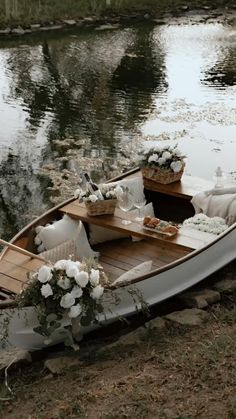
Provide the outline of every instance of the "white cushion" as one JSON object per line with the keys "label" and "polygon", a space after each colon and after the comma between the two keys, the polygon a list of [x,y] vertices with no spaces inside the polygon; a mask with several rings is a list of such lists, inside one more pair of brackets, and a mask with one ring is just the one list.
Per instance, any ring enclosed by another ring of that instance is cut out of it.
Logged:
{"label": "white cushion", "polygon": [[[89,228],[90,244],[93,245],[101,243],[108,241],[114,240],[127,237],[130,237],[130,235],[122,233],[95,225],[90,224]],[[152,203],[148,203],[150,204],[145,205],[145,207],[141,209],[141,212],[144,216],[149,215],[153,217],[154,215],[154,211]],[[136,217],[138,216],[138,209],[136,209],[128,212],[127,217],[128,218],[132,220]]]}
{"label": "white cushion", "polygon": [[133,194],[134,201],[137,200],[145,200],[144,188],[142,176],[137,176],[137,177],[130,179],[126,179],[118,181],[117,184],[126,188],[127,186],[132,196]]}
{"label": "white cushion", "polygon": [[90,224],[89,228],[90,242],[91,245],[94,245],[108,241],[124,238],[129,237],[129,235],[105,228],[95,225]]}
{"label": "white cushion", "polygon": [[71,240],[56,246],[56,247],[46,251],[42,252],[40,255],[48,261],[54,263],[59,260],[71,258],[71,260],[75,261],[80,260],[81,256],[77,254],[77,247],[75,243],[75,240]]}
{"label": "white cushion", "polygon": [[45,258],[45,259],[54,263],[55,262],[62,259],[66,259],[70,258],[75,261],[80,259],[80,261],[84,258],[98,257],[99,253],[92,250],[88,241],[86,232],[84,226],[82,222],[80,222],[73,239],[65,242],[53,248],[41,253],[41,256]]}
{"label": "white cushion", "polygon": [[192,198],[191,202],[193,205],[196,213],[202,213],[210,217],[220,217],[225,219],[227,224],[229,225],[233,224],[236,220],[236,187],[225,188],[215,189],[198,193]]}
{"label": "white cushion", "polygon": [[59,245],[64,242],[72,239],[74,235],[77,230],[80,221],[74,220],[65,214],[62,219],[51,224],[45,227],[41,227],[35,239],[35,243],[39,244],[40,240],[46,250],[51,249]]}
{"label": "white cushion", "polygon": [[136,177],[129,179],[123,179],[116,182],[112,182],[105,185],[107,185],[114,186],[119,185],[124,187],[125,189],[127,186],[130,192],[133,196],[134,200],[145,200],[145,198],[143,180],[142,176],[136,176]]}
{"label": "white cushion", "polygon": [[113,285],[115,285],[123,283],[127,281],[129,281],[138,277],[146,274],[150,272],[152,268],[152,260],[150,260],[145,262],[144,262],[136,266],[123,274],[113,282]]}

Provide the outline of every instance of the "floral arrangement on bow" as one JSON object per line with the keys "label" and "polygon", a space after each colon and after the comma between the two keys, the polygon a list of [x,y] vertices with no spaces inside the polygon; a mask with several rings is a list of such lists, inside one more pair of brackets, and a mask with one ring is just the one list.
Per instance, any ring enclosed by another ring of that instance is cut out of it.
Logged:
{"label": "floral arrangement on bow", "polygon": [[[118,185],[112,186],[108,184],[104,184],[99,187],[99,191],[100,191],[104,200],[114,199],[118,199],[119,197],[123,195],[124,191],[122,187]],[[89,191],[85,191],[79,188],[74,192],[74,196],[77,200],[78,197],[81,202],[95,202],[100,199],[98,194],[97,196],[94,192],[94,194]]]}
{"label": "floral arrangement on bow", "polygon": [[173,146],[166,146],[162,148],[157,146],[152,148],[147,151],[142,151],[142,156],[144,156],[141,161],[141,166],[147,166],[153,168],[159,167],[163,169],[169,169],[176,173],[178,173],[182,168],[184,164],[183,160],[185,156],[183,155],[177,147],[177,145]]}
{"label": "floral arrangement on bow", "polygon": [[65,343],[72,346],[74,342],[72,330],[73,319],[77,319],[80,325],[87,326],[94,322],[97,322],[97,314],[103,312],[103,307],[100,301],[105,288],[108,284],[108,280],[101,267],[92,259],[88,259],[74,262],[70,260],[59,260],[54,265],[46,264],[40,267],[38,271],[31,276],[26,288],[21,293],[18,300],[18,307],[24,307],[30,305],[36,307],[38,314],[39,325],[33,330],[47,338],[45,343],[49,343],[50,337],[57,329],[65,332],[67,341]]}

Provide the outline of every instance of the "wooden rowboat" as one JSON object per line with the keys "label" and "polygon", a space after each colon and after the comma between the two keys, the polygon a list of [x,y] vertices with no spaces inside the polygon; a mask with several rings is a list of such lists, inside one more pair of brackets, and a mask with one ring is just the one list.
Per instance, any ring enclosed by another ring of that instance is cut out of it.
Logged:
{"label": "wooden rowboat", "polygon": [[[63,214],[67,214],[72,218],[81,220],[86,226],[95,225],[106,228],[112,231],[123,233],[128,237],[98,244],[92,248],[100,253],[100,262],[109,278],[114,280],[122,274],[139,264],[151,259],[153,264],[150,272],[120,284],[114,288],[113,292],[119,296],[119,303],[113,306],[106,292],[102,303],[105,308],[105,316],[101,316],[99,320],[101,324],[114,321],[121,317],[133,314],[136,310],[131,291],[135,288],[149,306],[167,299],[183,291],[196,284],[235,259],[236,255],[236,223],[219,235],[215,235],[192,230],[180,230],[178,234],[172,237],[161,235],[157,232],[144,229],[140,223],[133,222],[127,226],[122,225],[123,214],[117,208],[114,215],[108,215],[89,217],[83,204],[73,198],[53,208],[24,228],[12,239],[9,246],[5,247],[0,256],[0,312],[0,324],[10,318],[9,331],[9,342],[14,345],[29,348],[38,348],[43,346],[43,337],[33,332],[33,328],[37,323],[37,316],[33,307],[27,307],[19,313],[14,307],[14,296],[21,292],[22,287],[28,278],[27,274],[39,268],[45,262],[40,256],[35,254],[35,247],[33,243],[33,233],[36,226],[46,224],[61,218]],[[160,184],[146,179],[144,183],[144,191],[148,202],[152,202],[155,211],[155,215],[162,219],[180,223],[185,219],[194,215],[194,210],[190,201],[196,193],[213,188],[212,183],[198,178],[184,175],[181,181],[166,185]],[[119,181],[141,177],[140,171],[136,169],[111,181]],[[144,240],[134,241],[130,237],[135,237]],[[55,342],[62,338],[56,337]],[[106,303],[108,308],[106,313]]]}

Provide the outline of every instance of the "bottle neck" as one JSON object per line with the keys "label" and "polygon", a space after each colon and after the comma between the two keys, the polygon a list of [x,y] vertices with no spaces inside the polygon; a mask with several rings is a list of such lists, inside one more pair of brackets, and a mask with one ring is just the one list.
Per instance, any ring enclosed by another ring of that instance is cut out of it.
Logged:
{"label": "bottle neck", "polygon": [[91,194],[95,194],[100,200],[104,199],[102,194],[97,184],[93,183],[88,173],[84,173],[84,177],[86,181],[86,188]]}

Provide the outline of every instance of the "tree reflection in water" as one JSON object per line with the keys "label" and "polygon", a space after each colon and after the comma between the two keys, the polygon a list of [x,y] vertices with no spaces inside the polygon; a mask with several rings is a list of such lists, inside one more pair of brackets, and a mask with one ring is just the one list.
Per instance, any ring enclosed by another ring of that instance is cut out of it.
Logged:
{"label": "tree reflection in water", "polygon": [[[58,34],[45,34],[22,40],[10,40],[0,45],[6,49],[0,51],[0,81],[5,78],[6,82],[0,92],[1,104],[16,111],[11,113],[19,118],[19,129],[15,123],[17,134],[9,134],[9,156],[5,157],[4,140],[1,149],[0,169],[6,180],[1,179],[1,230],[17,231],[26,221],[25,213],[33,214],[41,212],[50,205],[46,190],[48,179],[52,180],[50,200],[60,200],[70,194],[79,179],[75,176],[85,169],[91,171],[96,181],[112,176],[132,164],[146,126],[150,123],[150,131],[146,131],[147,135],[157,135],[164,141],[171,134],[174,141],[186,136],[185,144],[191,155],[187,162],[195,159],[194,164],[199,169],[195,154],[191,150],[199,150],[199,140],[208,153],[206,158],[208,171],[211,172],[212,139],[217,141],[222,132],[230,132],[233,116],[231,84],[235,78],[233,47],[228,41],[234,31],[219,25],[174,25],[158,27],[148,23],[107,31],[97,31],[91,28]],[[45,178],[39,175],[42,165]],[[4,65],[1,59],[4,54]],[[15,201],[11,204],[13,195]]]}
{"label": "tree reflection in water", "polygon": [[[37,169],[24,161],[27,153],[9,157],[0,165],[6,175],[2,187],[1,205],[4,216],[2,220],[1,230],[17,231],[26,221],[25,213],[34,213],[33,200],[43,213],[43,207],[48,206],[44,193],[45,183],[36,173],[42,163],[52,163],[57,170],[76,168],[79,172],[83,167],[83,157],[90,158],[96,162],[96,166],[91,165],[95,176],[101,176],[95,171],[99,157],[101,161],[100,169],[104,168],[104,162],[108,158],[116,162],[123,144],[128,144],[135,131],[135,124],[145,118],[145,111],[152,107],[152,92],[157,89],[164,77],[162,72],[163,58],[160,50],[157,60],[152,54],[152,27],[129,28],[112,32],[97,33],[85,32],[57,37],[46,37],[32,45],[25,45],[10,49],[7,65],[12,75],[10,79],[11,87],[9,98],[24,102],[22,107],[27,114],[25,129],[32,138],[38,135],[43,124],[47,121],[47,132],[42,133],[48,138],[42,149]],[[63,141],[69,138],[73,139],[66,150]],[[134,71],[135,77],[131,78]]]}

